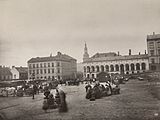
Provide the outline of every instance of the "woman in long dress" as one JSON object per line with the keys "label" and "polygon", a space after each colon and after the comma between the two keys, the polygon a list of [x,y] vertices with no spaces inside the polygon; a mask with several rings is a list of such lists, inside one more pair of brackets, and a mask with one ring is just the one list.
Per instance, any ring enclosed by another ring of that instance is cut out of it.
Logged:
{"label": "woman in long dress", "polygon": [[60,98],[59,112],[67,112],[68,110],[67,104],[66,101],[66,95],[64,91],[60,89],[58,90]]}

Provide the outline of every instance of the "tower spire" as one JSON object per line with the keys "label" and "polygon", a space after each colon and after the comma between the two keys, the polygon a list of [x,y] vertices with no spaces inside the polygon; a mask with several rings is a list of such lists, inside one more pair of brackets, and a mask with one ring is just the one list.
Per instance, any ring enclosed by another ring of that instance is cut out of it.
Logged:
{"label": "tower spire", "polygon": [[89,58],[89,56],[87,46],[86,41],[85,44],[83,57],[83,62],[87,61]]}
{"label": "tower spire", "polygon": [[85,41],[85,44],[84,53],[88,53],[87,45]]}

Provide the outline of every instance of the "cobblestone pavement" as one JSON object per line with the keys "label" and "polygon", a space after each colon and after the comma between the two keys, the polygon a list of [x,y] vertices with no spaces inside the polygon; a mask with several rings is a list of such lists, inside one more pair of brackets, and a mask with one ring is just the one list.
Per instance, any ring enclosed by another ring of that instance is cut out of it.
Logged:
{"label": "cobblestone pavement", "polygon": [[154,120],[160,120],[160,101],[152,96],[148,90],[148,86],[146,81],[131,80],[125,84],[121,85],[120,84],[121,89],[121,93],[119,95],[115,95],[98,99],[95,101],[90,101],[86,99],[85,98],[85,91],[84,87],[85,85],[83,84],[79,86],[64,86],[60,87],[67,93],[67,100],[69,111],[66,113],[59,113],[57,109],[50,110],[46,113],[42,110],[43,94],[37,95],[36,96],[34,100],[30,97],[1,97],[0,100],[0,112],[1,116],[5,117],[6,120],[64,120],[100,120]]}

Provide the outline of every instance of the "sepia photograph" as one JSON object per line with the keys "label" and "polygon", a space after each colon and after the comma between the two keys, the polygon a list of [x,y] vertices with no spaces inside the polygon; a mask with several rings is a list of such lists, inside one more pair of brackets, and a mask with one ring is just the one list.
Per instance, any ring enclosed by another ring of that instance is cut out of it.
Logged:
{"label": "sepia photograph", "polygon": [[0,120],[160,120],[160,0],[0,0]]}

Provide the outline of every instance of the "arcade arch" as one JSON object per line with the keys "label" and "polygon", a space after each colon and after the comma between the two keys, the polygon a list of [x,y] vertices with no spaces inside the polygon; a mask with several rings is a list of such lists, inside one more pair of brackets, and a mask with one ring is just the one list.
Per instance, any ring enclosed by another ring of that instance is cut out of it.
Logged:
{"label": "arcade arch", "polygon": [[91,71],[94,72],[95,72],[95,70],[94,66],[91,66]]}
{"label": "arcade arch", "polygon": [[106,72],[109,72],[109,66],[107,65],[105,65]]}
{"label": "arcade arch", "polygon": [[129,64],[125,64],[126,71],[129,71]]}
{"label": "arcade arch", "polygon": [[124,73],[124,65],[122,63],[120,66],[120,72],[123,73]]}
{"label": "arcade arch", "polygon": [[110,65],[110,71],[113,72],[114,70],[114,66],[112,65]]}
{"label": "arcade arch", "polygon": [[117,63],[115,66],[115,70],[118,71],[119,71],[119,65]]}
{"label": "arcade arch", "polygon": [[104,67],[105,66],[101,65],[101,72],[104,72]]}
{"label": "arcade arch", "polygon": [[146,70],[146,63],[142,63],[141,66],[142,66],[142,70]]}
{"label": "arcade arch", "polygon": [[99,66],[96,66],[96,72],[97,72],[101,71],[99,70]]}
{"label": "arcade arch", "polygon": [[131,63],[130,67],[131,65],[131,71],[134,71],[135,69],[135,67],[133,63]]}
{"label": "arcade arch", "polygon": [[87,72],[91,72],[90,69],[89,65],[88,67],[87,65]]}
{"label": "arcade arch", "polygon": [[138,63],[136,63],[136,70],[140,70],[140,64]]}

